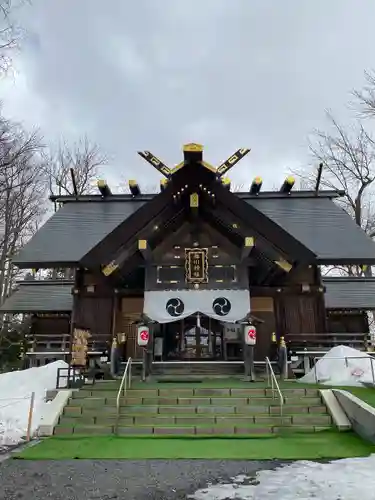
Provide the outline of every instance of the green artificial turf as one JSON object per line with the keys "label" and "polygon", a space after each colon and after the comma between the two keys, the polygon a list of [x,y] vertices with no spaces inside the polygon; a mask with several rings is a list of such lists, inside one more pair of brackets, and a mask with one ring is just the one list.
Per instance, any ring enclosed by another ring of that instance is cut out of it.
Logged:
{"label": "green artificial turf", "polygon": [[232,459],[260,460],[282,459],[328,459],[367,456],[375,451],[375,446],[367,443],[352,432],[342,433],[332,431],[318,432],[320,433],[262,437],[250,439],[238,438],[186,438],[144,437],[134,438],[110,436],[74,437],[53,437],[45,439],[40,444],[27,448],[13,458],[35,460],[96,459]]}

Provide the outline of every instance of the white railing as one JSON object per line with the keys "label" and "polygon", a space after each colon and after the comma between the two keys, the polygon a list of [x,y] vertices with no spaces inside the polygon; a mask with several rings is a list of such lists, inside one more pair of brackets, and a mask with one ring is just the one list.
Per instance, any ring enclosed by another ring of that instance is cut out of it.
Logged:
{"label": "white railing", "polygon": [[268,386],[271,386],[272,392],[272,397],[275,398],[275,393],[277,392],[279,397],[280,403],[280,415],[282,420],[283,416],[284,397],[280,389],[276,376],[272,367],[272,365],[268,357],[266,357],[265,360]]}
{"label": "white railing", "polygon": [[[373,385],[375,388],[375,376],[374,363],[375,361],[372,356],[348,356],[344,357],[324,357],[324,360],[345,360],[346,367],[348,367],[348,359],[350,360],[363,359],[367,359],[369,360],[371,369]],[[317,373],[317,361],[323,359],[317,355],[315,358],[314,356],[314,375],[315,383],[318,385],[319,381]]]}
{"label": "white railing", "polygon": [[128,358],[125,368],[117,396],[116,403],[116,427],[115,429],[117,434],[120,415],[120,410],[121,398],[126,396],[127,389],[131,387],[131,382],[132,378],[131,374],[132,362],[132,358]]}

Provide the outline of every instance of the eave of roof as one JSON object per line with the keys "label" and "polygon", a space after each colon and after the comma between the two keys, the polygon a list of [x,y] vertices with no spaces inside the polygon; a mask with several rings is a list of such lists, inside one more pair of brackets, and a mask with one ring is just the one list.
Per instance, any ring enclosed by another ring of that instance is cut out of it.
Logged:
{"label": "eave of roof", "polygon": [[375,310],[375,278],[327,277],[323,279],[323,285],[326,287],[325,298],[326,309],[342,309]]}
{"label": "eave of roof", "polygon": [[253,200],[246,200],[249,204],[253,205],[264,213],[317,255],[317,264],[375,264],[375,244],[369,237],[351,218],[339,205],[329,198],[299,198],[292,201],[287,199],[259,199]]}
{"label": "eave of roof", "polygon": [[64,312],[71,311],[73,303],[72,290],[72,282],[68,281],[59,282],[46,280],[44,281],[28,281],[20,282],[16,289],[5,301],[0,308],[0,311],[4,313],[22,313],[45,312]]}
{"label": "eave of roof", "polygon": [[[314,191],[298,190],[287,193],[283,193],[276,191],[262,191],[255,195],[248,192],[234,192],[235,195],[242,199],[247,200],[260,198],[273,199],[286,198],[290,199],[305,198],[329,198],[331,199],[343,196],[344,192],[342,191],[326,190],[316,192]],[[97,195],[92,194],[88,195],[72,196],[74,195],[59,196],[55,195],[50,197],[50,200],[57,203],[78,202],[96,202],[101,201],[108,203],[119,201],[136,202],[141,201],[146,202],[152,200],[158,193],[147,193],[136,196],[124,193],[122,194],[115,194],[105,197],[99,194]]]}
{"label": "eave of roof", "polygon": [[112,231],[141,207],[146,202],[135,200],[131,203],[125,203],[118,201],[108,204],[99,200],[95,203],[66,203],[48,220],[25,246],[13,259],[13,263],[19,267],[29,268],[34,267],[67,267],[77,265],[80,261],[93,247],[99,243]]}

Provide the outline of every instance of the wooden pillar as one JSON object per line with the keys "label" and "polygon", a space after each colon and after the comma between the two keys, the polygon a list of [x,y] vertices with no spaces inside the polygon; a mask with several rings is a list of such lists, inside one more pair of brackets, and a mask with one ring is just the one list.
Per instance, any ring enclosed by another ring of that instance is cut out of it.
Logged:
{"label": "wooden pillar", "polygon": [[69,347],[68,364],[69,362],[68,371],[68,377],[67,386],[69,387],[72,370],[72,355],[73,343],[74,331],[76,327],[78,312],[79,298],[79,294],[81,290],[82,280],[82,269],[78,268],[74,268],[74,285],[72,291],[73,298],[72,305],[72,310],[70,318],[69,341]]}

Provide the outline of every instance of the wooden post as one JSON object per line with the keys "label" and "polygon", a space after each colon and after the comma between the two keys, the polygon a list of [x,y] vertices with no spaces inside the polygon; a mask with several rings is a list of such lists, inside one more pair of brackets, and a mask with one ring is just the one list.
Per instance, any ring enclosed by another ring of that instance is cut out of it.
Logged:
{"label": "wooden post", "polygon": [[78,291],[77,291],[79,283],[79,274],[80,270],[77,268],[75,268],[74,273],[74,287],[72,291],[73,297],[72,312],[71,310],[70,325],[69,348],[68,365],[68,369],[67,388],[70,388],[70,382],[72,363],[73,355],[72,351],[73,347],[73,341],[76,319],[77,315],[78,297]]}
{"label": "wooden post", "polygon": [[142,382],[144,382],[146,381],[147,371],[146,367],[147,359],[147,347],[145,347],[141,350],[143,351],[142,374]]}
{"label": "wooden post", "polygon": [[245,376],[245,380],[248,381],[253,382],[255,381],[254,362],[254,346],[250,345],[246,345],[244,342],[244,356]]}
{"label": "wooden post", "polygon": [[287,353],[287,349],[284,337],[280,337],[279,354],[279,362],[280,376],[281,380],[283,380],[287,378],[288,371],[288,367],[287,362],[288,364]]}
{"label": "wooden post", "polygon": [[31,440],[32,434],[31,429],[32,431],[32,424],[33,416],[35,401],[35,392],[32,392],[31,395],[29,408],[28,417],[27,427],[26,438],[27,443]]}

